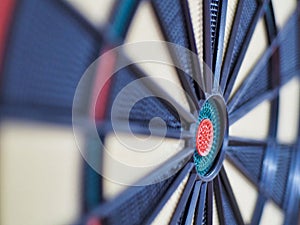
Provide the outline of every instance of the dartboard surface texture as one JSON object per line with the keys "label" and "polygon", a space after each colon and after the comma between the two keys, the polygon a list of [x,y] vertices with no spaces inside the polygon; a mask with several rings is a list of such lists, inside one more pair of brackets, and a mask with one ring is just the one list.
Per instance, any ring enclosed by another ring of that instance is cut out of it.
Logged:
{"label": "dartboard surface texture", "polygon": [[59,225],[63,224],[86,225],[200,224],[241,225],[273,224],[298,225],[300,221],[300,0],[155,0],[0,0],[0,7],[0,225]]}

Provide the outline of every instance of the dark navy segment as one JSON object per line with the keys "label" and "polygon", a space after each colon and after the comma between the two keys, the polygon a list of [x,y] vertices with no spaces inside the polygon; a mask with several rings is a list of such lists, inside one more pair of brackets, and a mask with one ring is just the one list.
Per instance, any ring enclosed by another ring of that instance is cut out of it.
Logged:
{"label": "dark navy segment", "polygon": [[211,16],[211,37],[212,47],[213,51],[211,52],[214,52],[215,42],[218,26],[219,10],[220,0],[211,0],[210,6]]}
{"label": "dark navy segment", "polygon": [[220,222],[220,224],[229,224],[238,225],[238,224],[234,216],[234,213],[231,206],[226,192],[221,182],[221,180],[219,176],[217,176],[214,183],[215,184],[214,187],[216,202],[218,214],[218,218]]}
{"label": "dark navy segment", "polygon": [[213,69],[214,73],[213,88],[215,89],[219,89],[220,87],[220,82],[221,72],[223,61],[223,55],[225,50],[227,50],[223,48],[228,46],[224,46],[224,40],[226,24],[227,12],[227,6],[228,2],[227,0],[223,0],[220,2],[218,2],[218,6],[217,23],[216,36],[217,36],[214,46],[215,44],[213,59]]}
{"label": "dark navy segment", "polygon": [[174,179],[173,183],[170,186],[157,206],[153,211],[151,214],[151,215],[144,224],[151,224],[163,208],[168,201],[169,201],[172,196],[177,190],[177,189],[182,183],[186,177],[190,175],[191,170],[193,169],[193,165],[192,163],[188,163],[178,174]]}
{"label": "dark navy segment", "polygon": [[298,130],[298,138],[295,145],[292,147],[293,151],[292,161],[290,166],[288,184],[286,185],[286,189],[284,206],[283,206],[286,212],[285,214],[285,218],[284,225],[293,224],[297,225],[297,220],[299,225],[299,212],[294,209],[299,209],[300,207],[299,183],[299,179],[297,179],[300,169],[300,150],[299,152],[300,146],[300,141],[299,134],[300,136],[299,129]]}
{"label": "dark navy segment", "polygon": [[[180,0],[163,0],[165,1],[157,0],[152,0],[153,6],[158,18],[160,25],[161,23],[162,30],[166,38],[166,40],[173,43],[184,47],[191,50],[190,43],[185,16],[184,15],[184,9]],[[189,84],[192,88],[195,95],[194,82],[191,76],[193,75],[193,71],[191,58],[185,53],[181,51],[176,52],[171,52],[172,56],[174,57],[175,63],[179,63],[180,67],[184,68],[184,72],[189,75],[180,74],[186,77],[183,79],[187,79]],[[179,77],[182,79],[184,77]]]}
{"label": "dark navy segment", "polygon": [[287,34],[282,42],[279,49],[280,55],[280,67],[281,81],[283,84],[287,82],[294,76],[299,74],[300,70],[300,44],[299,40],[300,36],[300,27],[299,20],[295,14],[293,14],[291,19],[288,24],[291,29],[288,29]]}
{"label": "dark navy segment", "polygon": [[[264,99],[258,98],[258,96],[261,96],[270,90],[271,81],[271,77],[268,72],[268,65],[265,65],[261,70],[254,75],[254,74],[248,76],[229,102],[228,107],[229,114],[229,118],[236,116],[231,114],[233,114],[247,104],[251,104],[251,101],[254,101],[259,102],[254,105],[253,103],[253,108]],[[247,112],[252,109],[252,108],[247,108]],[[257,101],[260,100],[260,102]],[[232,123],[232,121],[229,122]]]}
{"label": "dark navy segment", "polygon": [[[87,68],[96,58],[100,49],[101,39],[95,31],[74,11],[60,1],[43,0],[45,1],[34,0],[20,1],[16,15],[8,48],[8,52],[5,62],[4,73],[2,78],[1,103],[3,107],[15,107],[19,115],[27,117],[27,114],[37,114],[37,117],[46,118],[51,118],[52,115],[61,116],[70,122],[71,116],[73,99],[76,87],[81,77]],[[26,114],[26,107],[31,112]]]}
{"label": "dark navy segment", "polygon": [[[283,85],[293,77],[297,75],[300,67],[299,60],[300,52],[292,50],[298,47],[298,43],[297,39],[299,35],[295,27],[297,24],[296,19],[292,18],[284,28],[279,35],[254,67],[232,98],[230,100],[228,104],[228,108],[230,124],[234,123],[238,119],[240,118],[264,100],[270,100],[276,97],[277,95],[276,89]],[[273,50],[275,46],[279,47],[280,60],[279,64],[280,72],[280,80],[276,86],[272,88],[273,81],[269,72],[269,68],[272,62],[270,58],[272,55]]]}
{"label": "dark navy segment", "polygon": [[96,216],[101,218],[102,224],[107,225],[122,225],[126,224],[137,225],[144,224],[144,222],[151,214],[164,195],[167,190],[172,182],[174,177],[168,179],[159,183],[146,186],[135,187],[131,187],[119,197],[112,202],[105,203],[91,213],[92,217]]}
{"label": "dark navy segment", "polygon": [[196,210],[194,218],[195,224],[207,224],[205,223],[206,217],[206,213],[205,209],[206,205],[206,199],[207,183],[202,183],[200,191],[200,194],[197,205],[195,210]]}
{"label": "dark navy segment", "polygon": [[186,218],[185,223],[187,225],[193,224],[193,221],[196,207],[198,200],[198,198],[200,193],[201,183],[202,185],[201,181],[197,181],[195,184],[192,196],[189,204],[189,208],[188,209]]}
{"label": "dark navy segment", "polygon": [[225,57],[225,61],[223,65],[222,74],[221,87],[225,93],[225,99],[227,99],[229,95],[235,79],[245,54],[258,20],[260,11],[263,9],[263,5],[259,6],[257,0],[240,0],[238,4],[237,10],[234,19],[234,21]]}
{"label": "dark navy segment", "polygon": [[[160,23],[161,23],[163,31],[169,42],[170,41],[171,42],[189,49],[189,40],[184,15],[184,11],[181,4],[180,0],[167,0],[163,1],[157,0],[152,0],[153,5],[158,17]],[[183,59],[185,57],[181,57],[183,61],[188,59]],[[184,63],[184,61],[181,62]]]}
{"label": "dark navy segment", "polygon": [[[131,111],[130,117],[129,120],[136,123],[142,123],[147,122],[149,123],[152,118],[155,117],[159,117],[159,116],[164,119],[169,127],[174,128],[180,129],[180,124],[178,120],[178,115],[175,117],[169,112],[165,109],[163,104],[160,102],[162,102],[166,105],[169,103],[165,100],[160,98],[154,97],[148,97],[141,100],[134,105]],[[171,105],[168,106],[171,107]]]}
{"label": "dark navy segment", "polygon": [[219,182],[217,186],[220,188],[219,193],[220,191],[221,201],[220,198],[217,204],[222,204],[223,208],[223,213],[225,218],[226,224],[230,224],[243,225],[244,223],[243,219],[232,189],[231,185],[229,181],[226,173],[224,167],[220,170],[219,179],[220,177]]}
{"label": "dark navy segment", "polygon": [[230,63],[230,69],[232,69],[236,60],[238,57],[248,30],[253,19],[255,13],[258,8],[257,0],[244,0],[243,3],[243,9],[239,21],[236,21],[239,23],[233,47],[232,57]]}
{"label": "dark navy segment", "polygon": [[211,225],[213,224],[213,195],[214,191],[213,189],[214,183],[212,182],[208,182],[207,185],[207,189],[205,202],[205,206],[202,220],[202,224]]}
{"label": "dark navy segment", "polygon": [[[136,135],[140,134],[141,135],[151,135],[160,137],[164,136],[167,138],[171,138],[175,139],[186,138],[184,137],[190,138],[190,135],[184,136],[181,130],[182,129],[167,127],[167,129],[165,133],[165,129],[160,126],[158,122],[157,124],[153,123],[151,125],[151,130],[149,129],[149,125],[147,124],[151,120],[142,121],[142,123],[139,121],[136,122],[132,120],[130,122],[129,128],[130,126],[130,132],[134,133]],[[97,123],[97,130],[99,135],[106,135],[107,133],[116,132],[116,127],[113,127],[111,121],[107,121],[103,122]],[[121,123],[121,121],[118,121],[119,123],[117,128],[119,133],[120,132],[128,132],[128,128],[126,126],[127,122]]]}
{"label": "dark navy segment", "polygon": [[[142,127],[140,128],[148,129],[150,120],[155,117],[159,117],[165,121],[168,128],[178,129],[182,128],[181,127],[179,116],[176,112],[174,116],[175,109],[171,110],[172,106],[167,102],[161,98],[155,97],[155,93],[151,93],[146,86],[146,82],[132,83],[141,76],[137,74],[128,67],[123,69],[119,71],[114,75],[112,84],[114,88],[112,89],[110,98],[110,102],[108,108],[108,112],[107,116],[110,117],[113,104],[114,104],[114,112],[117,116],[116,118],[122,121],[128,121],[128,119],[124,113],[124,108],[128,107],[132,107],[130,111],[129,118],[129,122],[134,125],[136,130],[138,124]],[[134,84],[134,87],[124,89],[129,83]],[[118,101],[115,100],[118,95]]]}
{"label": "dark navy segment", "polygon": [[274,181],[272,187],[271,196],[274,201],[281,207],[283,207],[285,196],[287,192],[286,193],[290,169],[292,153],[293,153],[292,148],[287,146],[280,146],[279,149],[277,160],[277,167]]}
{"label": "dark navy segment", "polygon": [[[199,54],[196,43],[196,37],[199,34],[195,34],[195,32],[193,28],[193,24],[190,11],[189,1],[182,1],[182,8],[183,8],[186,25],[186,29],[187,29],[190,46],[190,50],[195,54]],[[194,82],[195,92],[196,92],[199,99],[205,99],[204,89],[203,91],[201,86],[197,84],[202,84],[202,79],[200,64],[198,57],[194,57],[192,60],[192,64],[193,66],[194,72],[192,75],[196,82]],[[196,110],[199,110],[198,105],[196,105]]]}
{"label": "dark navy segment", "polygon": [[257,184],[259,183],[261,172],[264,155],[264,150],[265,150],[263,146],[236,146],[234,147],[229,147],[227,151],[227,155],[228,155],[230,161],[238,168],[252,181]]}
{"label": "dark navy segment", "polygon": [[197,177],[197,175],[193,173],[192,173],[188,180],[185,188],[177,205],[171,221],[170,224],[180,224],[184,223],[185,219],[187,206],[190,198],[192,194],[192,191],[194,187]]}

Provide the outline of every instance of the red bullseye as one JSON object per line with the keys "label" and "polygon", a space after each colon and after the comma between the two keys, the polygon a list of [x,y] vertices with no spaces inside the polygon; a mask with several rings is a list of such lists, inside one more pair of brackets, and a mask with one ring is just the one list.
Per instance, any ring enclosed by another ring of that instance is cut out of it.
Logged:
{"label": "red bullseye", "polygon": [[198,127],[196,138],[196,148],[199,155],[204,156],[208,155],[210,151],[212,145],[213,139],[213,126],[212,122],[208,119],[203,119],[200,123]]}

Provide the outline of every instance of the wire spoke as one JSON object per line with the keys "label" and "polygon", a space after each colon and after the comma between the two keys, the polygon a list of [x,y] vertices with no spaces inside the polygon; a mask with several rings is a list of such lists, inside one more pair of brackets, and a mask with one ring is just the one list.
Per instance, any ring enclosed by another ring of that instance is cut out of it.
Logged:
{"label": "wire spoke", "polygon": [[[234,217],[237,224],[240,225],[244,224],[243,218],[242,218],[240,210],[237,203],[234,195],[229,181],[226,173],[224,168],[223,166],[221,170],[220,171],[220,175],[219,173],[222,188],[221,191],[223,190],[222,198],[223,202],[229,204],[228,207],[224,207],[224,209],[227,208],[227,209],[230,208],[232,211]],[[227,198],[227,202],[226,200]]]}
{"label": "wire spoke", "polygon": [[[103,27],[97,27],[92,23],[85,17],[76,9],[74,7],[70,2],[66,1],[57,1],[59,2],[55,2],[55,4],[59,4],[62,8],[72,14],[72,16],[86,28],[84,29],[87,29],[92,33],[102,39],[105,35],[103,33]],[[100,49],[101,48],[97,49],[99,51]]]}
{"label": "wire spoke", "polygon": [[259,180],[260,178],[263,161],[266,148],[266,143],[262,141],[258,141],[249,139],[237,138],[230,137],[229,140],[228,146],[226,149],[226,155],[229,161],[251,181],[258,186]]}
{"label": "wire spoke", "polygon": [[259,185],[259,181],[260,179],[263,162],[267,145],[266,141],[262,141],[244,138],[234,137],[229,137],[229,141],[228,146],[226,149],[226,155],[228,160],[246,177],[253,183],[257,186]]}
{"label": "wire spoke", "polygon": [[[115,88],[110,92],[110,101],[106,115],[117,121],[121,120],[125,121],[142,121],[141,124],[149,124],[150,120],[156,117],[158,117],[165,121],[167,127],[178,129],[184,128],[184,127],[188,129],[190,125],[196,122],[196,118],[178,103],[161,88],[157,84],[154,80],[137,69],[136,66],[132,65],[117,72],[112,82]],[[129,84],[135,86],[128,88]]]}
{"label": "wire spoke", "polygon": [[191,194],[196,181],[197,175],[192,173],[188,181],[187,182],[185,189],[178,203],[174,213],[171,221],[170,224],[178,224],[185,211],[188,200]]}
{"label": "wire spoke", "polygon": [[259,224],[261,219],[262,213],[267,199],[266,198],[266,197],[261,194],[260,193],[257,199],[255,207],[251,221],[251,225]]}
{"label": "wire spoke", "polygon": [[197,206],[196,211],[197,209],[195,216],[195,224],[203,224],[203,220],[205,215],[204,216],[206,203],[207,184],[205,181],[201,186],[200,195]]}
{"label": "wire spoke", "polygon": [[[290,49],[295,45],[297,40],[294,28],[296,25],[296,21],[293,15],[286,25],[273,41],[264,54],[230,100],[228,104],[229,120],[231,125],[232,124],[243,116],[257,105],[265,100],[271,100],[278,96],[278,90],[293,77],[297,75],[300,69],[297,60],[299,56],[299,53],[287,53],[290,52],[295,52]],[[273,54],[279,47],[281,53],[280,58],[280,82],[273,83],[269,74],[270,60]]]}
{"label": "wire spoke", "polygon": [[[271,196],[273,200],[279,207],[284,208],[285,206],[288,190],[290,182],[289,178],[292,174],[291,172],[293,161],[295,157],[294,145],[284,145],[286,144],[279,145],[278,145],[269,150],[277,152],[277,156],[274,162],[269,162],[271,168],[271,172],[269,168],[269,173],[267,173],[267,177],[263,180],[264,182],[262,186],[265,192],[269,194],[264,196],[267,197]],[[272,175],[272,165],[274,168],[274,164],[276,165],[276,168]]]}
{"label": "wire spoke", "polygon": [[[158,137],[162,137],[176,139],[188,140],[194,137],[194,134],[189,131],[180,129],[176,129],[168,127],[160,126],[155,124],[153,125],[149,125],[148,121],[129,121],[131,122],[120,120],[114,122],[119,125],[115,127],[113,127],[111,121],[107,120],[101,122],[96,125],[99,135],[105,135],[109,133],[114,133],[112,132],[128,134],[132,133],[135,135],[150,135]],[[148,127],[151,126],[151,128]]]}
{"label": "wire spoke", "polygon": [[221,11],[218,16],[217,21],[216,38],[214,51],[213,56],[213,63],[214,81],[213,88],[218,91],[219,86],[221,69],[223,53],[224,49],[223,48],[225,32],[226,24],[227,4],[227,0],[222,0],[224,1],[220,1],[220,7],[219,11]]}
{"label": "wire spoke", "polygon": [[167,191],[154,210],[149,218],[142,224],[151,224],[152,222],[157,216],[163,208],[167,202],[169,200],[176,190],[180,185],[185,178],[185,177],[189,175],[189,174],[193,168],[193,164],[189,163],[180,171],[176,177],[173,182],[170,186]]}
{"label": "wire spoke", "polygon": [[[300,151],[296,151],[300,149],[300,140],[298,137],[297,141],[298,140],[294,148],[294,149],[296,153],[293,157],[294,159],[293,168],[289,171],[289,175],[292,179],[290,180],[285,192],[289,193],[285,202],[286,213],[285,216],[284,224],[286,225],[295,223],[296,224],[299,219],[299,212],[294,209],[299,209],[300,205],[300,196],[295,196],[294,192],[295,193],[299,192],[299,186],[298,177],[297,177],[300,170],[300,164],[298,163],[300,159]],[[299,223],[300,221],[298,221],[298,225]]]}
{"label": "wire spoke", "polygon": [[264,141],[252,139],[237,137],[230,136],[229,139],[228,147],[232,148],[239,147],[264,147],[266,145],[266,141]]}
{"label": "wire spoke", "polygon": [[262,166],[267,144],[265,141],[260,141],[251,139],[235,137],[229,137],[229,141],[228,145],[226,149],[226,155],[228,160],[246,177],[257,186],[260,178]]}
{"label": "wire spoke", "polygon": [[198,197],[200,193],[200,190],[202,182],[201,181],[197,181],[195,184],[193,192],[190,203],[189,204],[188,210],[185,222],[185,225],[189,225],[192,224],[195,212],[195,209],[198,201]]}
{"label": "wire spoke", "polygon": [[[144,186],[131,186],[124,192],[114,200],[114,204],[109,201],[105,203],[100,205],[93,210],[91,212],[87,219],[92,218],[98,218],[102,220],[108,221],[113,224],[119,222],[119,218],[120,212],[124,213],[128,216],[123,222],[126,224],[132,224],[130,223],[138,224],[142,224],[143,220],[150,216],[152,211],[148,209],[154,209],[166,192],[172,183],[175,177],[171,177],[171,178],[155,184]],[[136,207],[136,201],[144,203]],[[135,217],[136,213],[140,213],[143,217]]]}
{"label": "wire spoke", "polygon": [[[190,124],[196,122],[196,120],[193,114],[188,111],[183,107],[171,96],[155,83],[154,78],[153,82],[151,79],[147,79],[147,81],[142,83],[146,86],[144,87],[148,88],[155,96],[160,96],[165,100],[175,107],[176,111],[172,113],[177,113],[181,116],[180,117],[184,118],[186,123],[187,122],[190,126]],[[140,70],[139,69],[136,65],[130,65],[130,70],[134,73],[137,78],[147,78],[151,77],[144,72]],[[169,105],[165,105],[165,107],[170,108],[170,106]],[[199,105],[197,104],[197,106],[192,107],[195,108]]]}
{"label": "wire spoke", "polygon": [[[152,0],[151,2],[157,17],[166,40],[173,43],[184,47],[191,50],[190,43],[186,22],[186,18],[184,16],[184,10],[181,1],[177,0],[167,0],[163,1],[157,0]],[[180,67],[185,69],[182,72],[177,69],[177,73],[185,91],[190,95],[192,107],[198,109],[198,100],[196,92],[195,83],[191,76],[193,73],[193,69],[192,60],[188,53],[180,51],[178,52],[170,51],[171,55],[175,63],[181,65]]]}
{"label": "wire spoke", "polygon": [[227,50],[225,55],[225,59],[222,70],[221,80],[221,84],[220,86],[226,100],[228,99],[230,93],[238,73],[241,65],[243,61],[252,36],[254,32],[256,26],[260,18],[263,14],[265,6],[268,2],[268,0],[261,2],[254,0],[243,0],[239,1],[238,5],[230,38]]}
{"label": "wire spoke", "polygon": [[222,195],[223,191],[221,183],[220,178],[218,175],[214,180],[214,190],[216,202],[217,209],[219,222],[220,222],[220,225],[226,225],[226,219],[229,219],[224,216],[227,215],[223,206],[223,201],[225,200],[221,199],[224,197]]}
{"label": "wire spoke", "polygon": [[[194,31],[193,30],[192,18],[191,18],[188,0],[183,0],[185,1],[182,1],[183,8],[186,24],[187,29],[188,33],[188,38],[190,42],[190,47],[192,51],[196,54],[197,54],[197,48]],[[201,87],[203,84],[203,78],[201,72],[199,61],[197,58],[192,58],[193,74],[192,74],[194,81],[194,85],[196,93],[199,99],[203,99],[206,97],[205,96]]]}
{"label": "wire spoke", "polygon": [[164,180],[170,177],[185,166],[190,159],[195,149],[191,148],[184,148],[164,162],[162,165],[157,168],[154,168],[153,171],[146,175],[145,174],[145,178],[142,179],[135,184],[138,185],[142,185],[146,183],[150,183],[148,184],[154,183],[158,181]]}
{"label": "wire spoke", "polygon": [[205,92],[211,93],[212,87],[212,82],[213,78],[212,77],[212,72],[209,70],[212,70],[212,66],[213,48],[212,49],[213,43],[212,37],[211,16],[211,1],[203,1],[203,7],[204,13],[203,20],[204,26],[203,33],[203,46],[207,46],[204,49],[204,59],[203,59],[205,63],[208,67],[204,66],[203,71],[204,78]]}
{"label": "wire spoke", "polygon": [[203,220],[205,221],[204,224],[211,225],[213,224],[213,192],[214,194],[213,186],[213,182],[211,181],[212,182],[208,182],[207,186],[207,190],[206,195],[207,193],[206,200],[206,206],[204,214],[204,216]]}

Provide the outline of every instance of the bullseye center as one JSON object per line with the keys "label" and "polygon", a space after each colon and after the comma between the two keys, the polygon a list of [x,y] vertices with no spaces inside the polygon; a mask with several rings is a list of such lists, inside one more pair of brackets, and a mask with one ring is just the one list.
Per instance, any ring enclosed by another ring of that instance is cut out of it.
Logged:
{"label": "bullseye center", "polygon": [[197,130],[196,141],[196,148],[199,155],[203,156],[207,156],[209,153],[211,149],[213,141],[213,135],[214,131],[213,130],[213,126],[212,122],[208,119],[203,119],[200,123]]}

